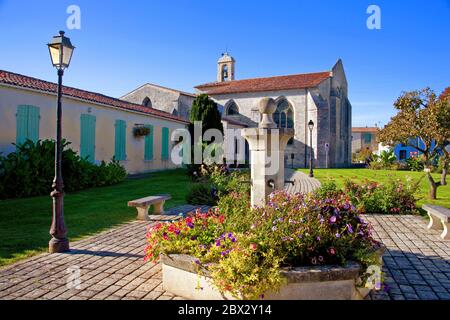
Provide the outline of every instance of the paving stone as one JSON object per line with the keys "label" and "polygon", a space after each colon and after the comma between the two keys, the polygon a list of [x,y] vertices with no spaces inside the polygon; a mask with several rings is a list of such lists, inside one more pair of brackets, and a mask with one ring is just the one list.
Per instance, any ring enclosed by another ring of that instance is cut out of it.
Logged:
{"label": "paving stone", "polygon": [[[132,221],[78,242],[72,243],[72,252],[61,254],[43,254],[15,264],[0,270],[0,299],[79,300],[93,299],[118,300],[158,300],[183,299],[163,291],[161,265],[143,262],[142,249],[146,245],[145,236],[147,227],[161,221],[172,221],[179,216],[150,216],[154,221],[146,222]],[[374,226],[374,237],[385,244],[387,248],[384,259],[385,284],[390,288],[389,292],[379,292],[371,294],[370,299],[382,300],[391,299],[395,300],[438,299],[450,300],[450,242],[439,239],[440,232],[426,229],[427,221],[420,216],[366,215],[362,218]],[[68,276],[67,269],[72,266],[79,266],[81,270],[81,290],[68,290],[67,285]],[[167,211],[176,214],[186,214],[195,210],[195,206],[183,206]],[[202,212],[208,211],[208,207],[202,207]]]}

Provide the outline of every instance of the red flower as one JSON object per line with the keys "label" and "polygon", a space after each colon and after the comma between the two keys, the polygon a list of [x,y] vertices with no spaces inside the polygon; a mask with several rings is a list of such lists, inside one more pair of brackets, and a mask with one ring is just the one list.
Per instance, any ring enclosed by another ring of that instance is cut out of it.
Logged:
{"label": "red flower", "polygon": [[222,214],[219,218],[219,223],[222,224],[223,224],[224,220],[225,220],[225,216],[223,215]]}
{"label": "red flower", "polygon": [[250,249],[254,251],[258,250],[257,249],[257,244],[254,244],[254,243],[250,245]]}

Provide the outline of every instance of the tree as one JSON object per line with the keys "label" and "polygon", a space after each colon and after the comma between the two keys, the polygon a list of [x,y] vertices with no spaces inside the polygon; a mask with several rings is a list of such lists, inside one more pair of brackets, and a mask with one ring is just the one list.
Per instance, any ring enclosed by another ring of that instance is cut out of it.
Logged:
{"label": "tree", "polygon": [[439,122],[441,126],[437,140],[440,148],[442,164],[441,185],[447,185],[446,179],[448,172],[450,164],[450,140],[448,132],[450,129],[450,87],[449,87],[441,94],[440,99],[442,102],[442,110],[439,114]]}
{"label": "tree", "polygon": [[[393,105],[399,111],[379,133],[378,140],[383,143],[392,146],[401,143],[409,146],[422,153],[425,164],[425,171],[430,187],[429,197],[436,200],[438,187],[441,186],[443,181],[436,182],[431,174],[432,161],[441,155],[446,145],[450,139],[450,122],[449,99],[444,98],[440,99],[429,87],[421,90],[403,93]],[[447,172],[443,170],[444,179]]]}
{"label": "tree", "polygon": [[[208,147],[215,150],[211,152],[214,156],[217,149],[213,141],[205,143],[200,139],[200,141],[195,141],[196,138],[194,134],[194,122],[198,121],[202,121],[202,137],[208,129],[217,129],[223,134],[224,131],[222,123],[221,114],[218,109],[217,104],[205,94],[201,94],[194,100],[190,114],[190,130],[192,142],[192,158],[195,162],[194,152],[199,149],[203,152]],[[196,164],[192,164],[188,165],[188,174],[196,179],[201,173],[201,168],[211,163]],[[204,158],[202,162],[206,162]]]}
{"label": "tree", "polygon": [[201,94],[194,100],[191,111],[190,116],[190,120],[192,123],[196,121],[202,121],[202,135],[209,129],[219,129],[223,134],[223,127],[221,118],[221,114],[218,109],[217,104],[213,100],[209,98],[207,94]]}

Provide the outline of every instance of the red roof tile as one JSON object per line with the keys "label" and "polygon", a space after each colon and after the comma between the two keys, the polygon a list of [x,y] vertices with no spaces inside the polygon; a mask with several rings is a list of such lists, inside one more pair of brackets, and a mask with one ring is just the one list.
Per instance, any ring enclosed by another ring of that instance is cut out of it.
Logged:
{"label": "red roof tile", "polygon": [[325,80],[331,77],[333,73],[329,72],[324,72],[292,75],[240,80],[221,82],[216,82],[200,85],[195,88],[210,95],[237,93],[256,92],[273,91],[295,89],[301,89],[315,87]]}
{"label": "red roof tile", "polygon": [[[70,87],[63,86],[63,95],[67,97],[71,97],[80,99],[95,103],[111,106],[126,110],[136,111],[155,116],[185,123],[190,123],[181,117],[174,116],[169,113],[152,108],[145,107],[141,105],[135,104],[125,101],[110,97],[97,93],[87,91]],[[57,89],[57,84],[34,78],[6,71],[0,70],[0,84],[4,84],[52,93],[56,93]]]}

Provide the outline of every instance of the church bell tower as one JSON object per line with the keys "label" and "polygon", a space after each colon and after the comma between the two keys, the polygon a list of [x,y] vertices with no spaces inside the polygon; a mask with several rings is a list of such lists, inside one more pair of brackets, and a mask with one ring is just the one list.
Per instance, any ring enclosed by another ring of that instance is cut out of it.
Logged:
{"label": "church bell tower", "polygon": [[221,57],[218,61],[217,82],[220,82],[231,81],[235,79],[235,61],[233,57],[232,57],[227,53],[223,53]]}

